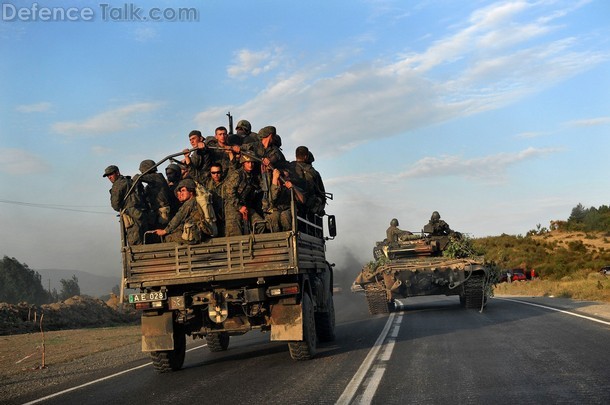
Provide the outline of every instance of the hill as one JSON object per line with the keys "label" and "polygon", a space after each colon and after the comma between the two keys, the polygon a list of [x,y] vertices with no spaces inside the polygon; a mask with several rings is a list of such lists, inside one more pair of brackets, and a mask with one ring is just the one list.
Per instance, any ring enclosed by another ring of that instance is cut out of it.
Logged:
{"label": "hill", "polygon": [[82,271],[74,270],[52,269],[35,269],[41,276],[41,281],[44,288],[48,290],[50,282],[50,289],[60,291],[61,289],[60,279],[69,280],[74,274],[78,279],[78,283],[82,294],[94,297],[100,297],[110,294],[115,286],[119,285],[120,281],[120,274],[117,270],[116,276],[104,276],[96,275]]}

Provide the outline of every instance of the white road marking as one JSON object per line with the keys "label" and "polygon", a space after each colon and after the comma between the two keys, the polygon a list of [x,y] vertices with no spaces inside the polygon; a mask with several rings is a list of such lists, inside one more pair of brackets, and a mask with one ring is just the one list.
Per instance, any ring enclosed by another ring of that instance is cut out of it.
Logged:
{"label": "white road marking", "polygon": [[[370,351],[336,403],[340,405],[347,405],[351,403],[364,404],[370,404],[376,392],[385,371],[385,364],[381,364],[375,365],[376,362],[388,362],[395,345],[395,337],[397,337],[402,319],[402,314],[396,317],[395,313],[391,313],[382,331]],[[365,390],[361,396],[354,398],[362,384]],[[389,331],[392,326],[392,337],[384,344]],[[373,375],[363,382],[370,370],[373,370]],[[383,352],[379,356],[379,352],[383,348]]]}
{"label": "white road marking", "polygon": [[368,382],[367,387],[362,395],[357,402],[359,404],[370,404],[373,398],[385,371],[385,367],[377,367]]}
{"label": "white road marking", "polygon": [[[95,380],[55,393],[23,404],[23,405],[27,405],[34,404],[59,396],[79,389],[84,387],[98,383],[118,376],[124,374],[146,367],[153,364],[150,362],[145,364],[126,370]],[[206,344],[186,350],[186,352],[194,351],[208,345]]]}
{"label": "white road marking", "polygon": [[576,313],[547,306],[514,299],[494,297],[494,299],[509,301],[532,306],[546,309],[582,318],[610,326],[610,322],[583,315]]}

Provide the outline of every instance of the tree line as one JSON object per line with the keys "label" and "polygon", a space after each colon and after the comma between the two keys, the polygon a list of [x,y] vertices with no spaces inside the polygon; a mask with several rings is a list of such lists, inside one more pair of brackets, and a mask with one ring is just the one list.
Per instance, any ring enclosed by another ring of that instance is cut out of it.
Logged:
{"label": "tree line", "polygon": [[27,264],[19,262],[17,259],[4,256],[0,264],[0,302],[5,302],[11,304],[15,304],[22,302],[39,305],[55,302],[62,301],[73,296],[81,294],[78,279],[75,274],[69,279],[60,279],[61,288],[59,292],[54,288],[52,291],[45,290],[42,284],[41,275],[37,272],[29,268]]}
{"label": "tree line", "polygon": [[[545,278],[557,280],[567,276],[572,276],[580,272],[584,275],[589,272],[597,271],[603,266],[610,265],[610,251],[603,249],[588,249],[582,241],[571,241],[566,244],[561,244],[556,241],[552,242],[544,238],[533,238],[532,236],[544,236],[549,230],[538,225],[536,230],[531,230],[524,236],[503,234],[499,236],[480,238],[475,240],[475,246],[485,254],[486,259],[491,260],[506,269],[527,267],[529,269],[534,268],[537,274]],[[570,211],[572,212],[566,221],[553,221],[557,229],[562,231],[585,232],[585,238],[595,238],[594,232],[601,232],[606,238],[610,236],[610,207],[603,205],[597,208],[586,208],[580,203]]]}

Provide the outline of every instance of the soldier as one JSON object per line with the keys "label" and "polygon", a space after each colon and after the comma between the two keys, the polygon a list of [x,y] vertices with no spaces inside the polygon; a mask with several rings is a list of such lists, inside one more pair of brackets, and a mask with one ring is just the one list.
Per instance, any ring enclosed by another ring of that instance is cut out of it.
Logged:
{"label": "soldier", "polygon": [[296,161],[291,162],[291,171],[295,174],[292,176],[301,180],[297,185],[305,191],[306,195],[305,206],[306,210],[313,213],[321,216],[325,214],[326,197],[324,184],[319,173],[311,164],[314,160],[313,155],[306,146],[298,146],[295,151],[295,155]]}
{"label": "soldier", "polygon": [[204,147],[204,153],[207,153],[210,164],[217,163],[221,164],[224,173],[228,173],[230,170],[239,168],[239,160],[233,150],[231,150],[227,140],[227,129],[223,126],[216,128],[214,138],[207,141]]}
{"label": "soldier", "polygon": [[406,235],[412,235],[411,231],[405,231],[398,228],[399,224],[398,220],[394,217],[390,222],[390,227],[386,231],[386,235],[388,243],[397,243],[401,236]]}
{"label": "soldier", "polygon": [[151,225],[155,227],[160,226],[165,226],[169,221],[172,214],[177,211],[172,211],[172,199],[174,198],[166,181],[162,174],[158,173],[156,168],[149,170],[155,166],[154,160],[147,159],[141,162],[139,169],[142,174],[140,178],[142,182],[147,184],[144,189],[145,194],[152,214]]}
{"label": "soldier", "polygon": [[153,232],[159,236],[165,236],[165,242],[186,243],[191,244],[200,243],[204,236],[201,226],[203,219],[203,214],[200,209],[195,198],[195,191],[196,187],[195,182],[191,179],[184,179],[178,185],[176,189],[179,200],[182,204],[179,210],[164,229],[157,229]]}
{"label": "soldier", "polygon": [[258,141],[243,145],[240,149],[247,153],[254,154],[257,158],[261,160],[262,166],[264,171],[271,167],[280,169],[284,168],[287,164],[286,160],[281,150],[277,145],[277,132],[275,126],[268,126],[261,129],[258,133]]}
{"label": "soldier", "polygon": [[433,236],[447,236],[453,234],[454,232],[445,221],[440,219],[440,215],[438,211],[434,211],[431,216],[429,223],[424,227],[424,231],[431,234]]}
{"label": "soldier", "polygon": [[222,167],[219,163],[212,163],[210,170],[210,177],[204,187],[211,193],[212,199],[212,206],[213,206],[217,221],[216,221],[218,229],[218,236],[225,236],[224,223],[225,223],[224,206],[225,194],[224,181],[225,179]]}
{"label": "soldier", "polygon": [[[271,232],[287,231],[292,229],[291,200],[291,189],[293,186],[290,180],[285,180],[283,184],[280,181],[281,172],[277,169],[273,169],[272,182],[270,192],[271,207],[265,212],[265,219],[269,225]],[[288,173],[286,171],[283,175],[287,177]]]}
{"label": "soldier", "polygon": [[264,221],[260,212],[261,208],[260,195],[260,177],[255,169],[255,162],[250,156],[242,155],[240,159],[242,166],[238,169],[231,172],[224,184],[225,189],[224,191],[225,199],[224,203],[225,225],[225,236],[231,236],[240,235],[249,233],[249,228],[251,223],[256,225],[255,231],[261,233],[264,229]]}
{"label": "soldier", "polygon": [[228,143],[232,145],[240,145],[249,143],[257,141],[257,134],[251,132],[252,127],[249,121],[245,120],[240,120],[237,124],[236,129],[236,133],[232,135],[228,139]]}
{"label": "soldier", "polygon": [[209,156],[205,148],[204,139],[200,131],[194,130],[189,133],[189,141],[192,147],[193,148],[198,149],[190,153],[188,149],[184,149],[184,162],[188,169],[188,173],[192,179],[201,184],[205,183],[209,170],[210,160]]}
{"label": "soldier", "polygon": [[168,165],[165,171],[168,185],[170,190],[173,194],[176,187],[182,177],[182,168],[177,164],[173,163]]}
{"label": "soldier", "polygon": [[126,233],[127,240],[127,244],[132,245],[137,245],[142,243],[144,234],[148,218],[145,198],[142,185],[138,184],[132,191],[126,199],[125,198],[133,183],[131,177],[121,175],[118,166],[112,165],[106,168],[102,177],[107,177],[112,184],[110,191],[110,195],[111,205],[113,209],[121,214]]}

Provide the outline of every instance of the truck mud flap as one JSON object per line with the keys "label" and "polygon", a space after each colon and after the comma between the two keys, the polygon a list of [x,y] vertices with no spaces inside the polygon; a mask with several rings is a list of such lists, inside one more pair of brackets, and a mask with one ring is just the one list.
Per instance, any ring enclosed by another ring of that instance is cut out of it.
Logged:
{"label": "truck mud flap", "polygon": [[297,304],[295,305],[273,305],[271,313],[271,341],[303,341],[303,329],[302,304]]}
{"label": "truck mud flap", "polygon": [[172,312],[166,312],[160,315],[148,316],[143,314],[141,319],[142,337],[142,352],[148,352],[165,351],[174,349],[173,329],[173,319]]}

